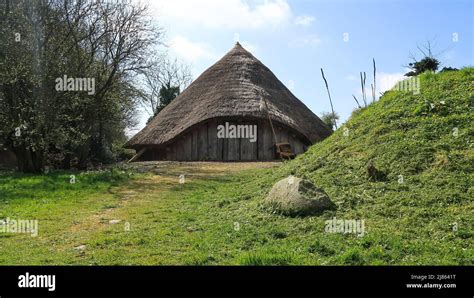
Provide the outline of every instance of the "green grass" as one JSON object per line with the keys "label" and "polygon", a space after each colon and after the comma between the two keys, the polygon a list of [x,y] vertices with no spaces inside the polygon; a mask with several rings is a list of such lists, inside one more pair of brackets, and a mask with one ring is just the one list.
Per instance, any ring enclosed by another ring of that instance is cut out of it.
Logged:
{"label": "green grass", "polygon": [[[168,264],[206,265],[223,264],[250,265],[449,265],[474,265],[473,135],[474,68],[467,68],[462,71],[421,75],[421,95],[389,91],[377,102],[364,109],[356,111],[347,123],[326,140],[311,147],[306,154],[272,169],[246,170],[239,172],[228,170],[235,165],[223,164],[209,168],[207,163],[188,166],[170,164],[143,174],[130,175],[121,171],[77,174],[77,183],[69,184],[70,174],[61,172],[37,176],[7,173],[0,175],[0,218],[39,219],[40,232],[37,237],[21,234],[0,234],[0,264],[143,264],[147,265]],[[261,204],[274,182],[291,174],[307,178],[323,189],[337,205],[337,209],[313,217],[288,217],[271,212]],[[361,219],[365,221],[366,234],[362,237],[351,234],[325,234],[325,221],[334,217],[341,219]],[[370,182],[365,171],[370,161],[387,176],[384,181]],[[178,178],[179,173],[186,173],[186,183],[181,185]],[[87,246],[83,251],[73,249],[80,245]],[[122,220],[117,224],[109,224],[112,219]],[[458,230],[452,230],[456,222]]]}
{"label": "green grass", "polygon": [[0,174],[0,218],[31,220],[39,220],[39,236],[35,237],[27,234],[0,233],[0,264],[48,264],[52,263],[71,264],[75,263],[75,257],[68,248],[80,239],[84,231],[72,229],[86,217],[104,208],[109,208],[115,205],[119,196],[112,188],[131,179],[132,174],[122,171],[113,170],[102,172],[89,173],[69,172],[54,172],[43,175],[31,175],[5,172]]}
{"label": "green grass", "polygon": [[[327,258],[331,264],[474,264],[474,244],[473,239],[474,217],[474,198],[473,189],[474,173],[474,124],[474,68],[467,68],[460,71],[438,74],[426,74],[421,76],[421,93],[417,95],[407,92],[388,91],[380,101],[362,110],[356,111],[348,122],[325,141],[315,145],[305,154],[274,172],[260,179],[263,188],[267,189],[275,181],[290,174],[308,178],[324,189],[339,207],[335,213],[327,212],[323,218],[334,216],[341,219],[365,219],[368,234],[360,239],[345,237],[330,242],[338,242],[339,249],[333,248],[337,256]],[[368,182],[367,165],[371,162],[387,175],[386,181]],[[456,222],[458,231],[452,231]],[[297,241],[306,241],[302,235]]]}

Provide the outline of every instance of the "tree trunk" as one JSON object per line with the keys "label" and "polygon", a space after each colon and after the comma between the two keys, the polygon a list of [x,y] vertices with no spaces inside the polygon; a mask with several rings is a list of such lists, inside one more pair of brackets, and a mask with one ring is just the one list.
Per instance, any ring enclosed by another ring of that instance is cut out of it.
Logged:
{"label": "tree trunk", "polygon": [[39,152],[33,152],[32,150],[21,147],[13,147],[12,150],[16,156],[18,168],[19,171],[25,173],[41,173],[43,169],[44,163],[43,158],[43,154]]}
{"label": "tree trunk", "polygon": [[66,153],[64,158],[62,162],[62,168],[68,170],[71,168],[71,153]]}
{"label": "tree trunk", "polygon": [[86,143],[78,147],[78,169],[83,170],[87,170],[87,163],[89,154],[88,150],[90,145]]}

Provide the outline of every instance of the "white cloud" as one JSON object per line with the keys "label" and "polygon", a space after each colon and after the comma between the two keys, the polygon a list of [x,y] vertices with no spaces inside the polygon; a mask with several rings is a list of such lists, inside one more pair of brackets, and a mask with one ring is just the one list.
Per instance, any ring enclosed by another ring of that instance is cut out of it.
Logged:
{"label": "white cloud", "polygon": [[241,43],[242,47],[251,53],[255,55],[258,52],[259,48],[257,45],[251,43],[246,41],[243,41],[239,43]]}
{"label": "white cloud", "polygon": [[240,40],[240,34],[238,33],[234,33],[234,42],[239,42]]}
{"label": "white cloud", "polygon": [[295,84],[293,80],[289,80],[287,84],[286,84],[288,89],[291,91],[293,91],[295,87]]}
{"label": "white cloud", "polygon": [[376,73],[377,79],[377,94],[382,93],[393,88],[396,83],[404,79],[405,79],[404,74],[405,73],[388,73],[378,72]]}
{"label": "white cloud", "polygon": [[170,45],[170,49],[178,56],[188,61],[188,62],[192,62],[196,61],[200,59],[216,59],[216,55],[214,49],[209,45],[205,43],[201,42],[193,42],[182,36],[176,36],[171,40]]}
{"label": "white cloud", "polygon": [[356,80],[356,76],[355,76],[351,74],[345,77],[347,80],[354,81]]}
{"label": "white cloud", "polygon": [[295,25],[306,27],[310,27],[315,20],[316,19],[312,16],[308,15],[304,15],[300,16],[297,16],[294,21]]}
{"label": "white cloud", "polygon": [[312,46],[313,47],[318,45],[322,42],[321,41],[318,37],[314,35],[310,35],[310,36],[303,37],[301,38],[295,39],[289,42],[288,45],[291,48],[303,48],[308,46]]}
{"label": "white cloud", "polygon": [[157,15],[166,19],[170,19],[184,23],[189,23],[212,28],[243,29],[254,29],[266,26],[273,26],[287,23],[291,20],[292,14],[290,7],[286,0],[266,0],[256,5],[249,5],[248,1],[240,0],[202,0],[198,1],[194,0],[153,0],[148,3]]}

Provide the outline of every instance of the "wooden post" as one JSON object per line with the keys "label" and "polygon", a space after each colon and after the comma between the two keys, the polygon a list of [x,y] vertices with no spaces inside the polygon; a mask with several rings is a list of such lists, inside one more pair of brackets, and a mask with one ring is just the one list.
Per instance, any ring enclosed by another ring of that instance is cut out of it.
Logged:
{"label": "wooden post", "polygon": [[266,108],[267,114],[270,124],[273,134],[275,145],[277,142],[277,140],[275,131],[270,117],[268,105],[266,100],[263,96],[262,98],[265,104]]}
{"label": "wooden post", "polygon": [[357,104],[360,109],[361,107],[357,99],[354,95],[352,95]]}
{"label": "wooden post", "polygon": [[323,79],[325,83],[329,98],[332,112],[333,120],[336,131],[337,129],[337,125],[335,117],[336,116],[334,110],[332,100],[328,86],[327,80],[326,79],[322,68],[321,67],[321,71]]}
{"label": "wooden post", "polygon": [[375,102],[376,98],[376,65],[374,57],[373,59],[373,74],[374,80],[372,93],[373,97],[373,102]]}
{"label": "wooden post", "polygon": [[128,163],[134,162],[136,160],[145,152],[147,148],[143,148],[129,160]]}

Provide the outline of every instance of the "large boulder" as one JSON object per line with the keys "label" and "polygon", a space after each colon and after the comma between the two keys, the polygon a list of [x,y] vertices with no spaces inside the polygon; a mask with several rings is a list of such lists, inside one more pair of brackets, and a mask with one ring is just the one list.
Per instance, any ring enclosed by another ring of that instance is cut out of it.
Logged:
{"label": "large boulder", "polygon": [[318,188],[310,181],[292,176],[290,176],[277,182],[273,187],[265,200],[266,205],[279,212],[286,215],[314,215],[320,213],[325,210],[334,208],[335,204],[331,201],[326,193],[322,190]]}

